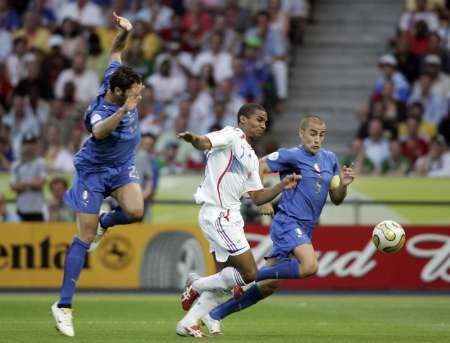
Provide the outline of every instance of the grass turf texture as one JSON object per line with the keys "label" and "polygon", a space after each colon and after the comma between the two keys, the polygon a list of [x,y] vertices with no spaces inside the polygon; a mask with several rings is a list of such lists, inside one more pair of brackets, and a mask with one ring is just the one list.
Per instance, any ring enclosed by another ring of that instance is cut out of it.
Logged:
{"label": "grass turf texture", "polygon": [[[331,296],[289,295],[272,297],[252,308],[229,317],[223,325],[224,336],[209,337],[207,341],[228,342],[357,342],[450,342],[450,298],[445,296]],[[176,323],[183,315],[177,295],[80,295],[76,297],[74,313],[76,336],[72,338],[65,337],[56,332],[50,312],[50,305],[56,299],[56,295],[22,295],[0,294],[0,341],[5,343],[34,342],[38,343],[79,342],[99,343],[146,342],[186,342],[192,339],[175,336],[174,328]]]}

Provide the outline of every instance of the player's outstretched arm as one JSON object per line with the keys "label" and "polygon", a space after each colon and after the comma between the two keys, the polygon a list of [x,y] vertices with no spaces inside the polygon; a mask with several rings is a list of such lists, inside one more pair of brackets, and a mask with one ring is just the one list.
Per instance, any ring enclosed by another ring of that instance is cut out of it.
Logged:
{"label": "player's outstretched arm", "polygon": [[116,24],[120,30],[114,39],[111,49],[111,61],[116,60],[121,62],[121,54],[125,47],[127,38],[129,33],[132,29],[132,25],[129,20],[123,17],[119,16],[113,11],[113,14]]}
{"label": "player's outstretched arm", "polygon": [[106,138],[119,124],[124,115],[128,112],[134,109],[142,98],[141,93],[145,86],[141,83],[134,86],[129,92],[127,99],[122,107],[119,108],[114,114],[103,120],[98,122],[92,129],[92,133],[95,138],[99,140]]}
{"label": "player's outstretched arm", "polygon": [[177,134],[177,137],[193,145],[196,149],[201,150],[208,150],[212,148],[212,144],[208,137],[203,135],[197,135],[192,133],[188,131]]}
{"label": "player's outstretched arm", "polygon": [[354,178],[353,164],[349,167],[344,165],[341,171],[341,175],[339,177],[338,184],[333,186],[333,180],[330,186],[329,194],[331,201],[336,205],[340,205],[344,200],[347,194],[347,186],[353,182]]}
{"label": "player's outstretched arm", "polygon": [[286,189],[292,189],[296,187],[298,182],[301,178],[301,176],[294,173],[287,176],[277,184],[270,188],[265,188],[261,190],[248,192],[254,203],[259,206],[271,201],[279,194]]}

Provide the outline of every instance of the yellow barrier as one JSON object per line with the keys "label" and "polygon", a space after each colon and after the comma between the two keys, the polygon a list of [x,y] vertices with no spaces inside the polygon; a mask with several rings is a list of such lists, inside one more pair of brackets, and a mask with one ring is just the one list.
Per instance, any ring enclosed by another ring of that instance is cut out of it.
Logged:
{"label": "yellow barrier", "polygon": [[[182,288],[189,271],[195,271],[201,274],[212,274],[215,269],[213,260],[208,252],[208,244],[197,226],[175,225],[155,225],[133,224],[112,229],[105,237],[96,251],[87,255],[86,263],[78,283],[78,288],[135,288]],[[76,230],[74,224],[52,223],[39,224],[35,223],[23,223],[19,224],[0,224],[0,288],[12,287],[34,288],[54,288],[60,286],[63,275],[64,259]]]}

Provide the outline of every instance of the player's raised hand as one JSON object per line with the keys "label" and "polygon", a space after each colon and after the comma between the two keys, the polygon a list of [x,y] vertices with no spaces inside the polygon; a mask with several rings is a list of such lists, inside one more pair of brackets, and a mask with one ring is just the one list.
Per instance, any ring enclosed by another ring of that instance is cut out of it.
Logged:
{"label": "player's raised hand", "polygon": [[116,12],[113,12],[113,15],[116,25],[120,28],[128,32],[132,30],[133,27],[131,23],[127,18],[123,17],[117,15]]}
{"label": "player's raised hand", "polygon": [[292,174],[287,176],[282,180],[282,182],[284,186],[283,188],[286,189],[293,189],[297,186],[297,182],[303,177],[300,175],[298,175],[295,173]]}
{"label": "player's raised hand", "polygon": [[341,182],[343,186],[346,186],[352,183],[354,179],[353,162],[348,168],[345,164],[342,168],[341,175]]}
{"label": "player's raised hand", "polygon": [[177,135],[178,138],[190,143],[192,143],[194,139],[194,135],[190,132],[188,131],[183,132],[178,134]]}
{"label": "player's raised hand", "polygon": [[259,211],[261,215],[268,215],[272,217],[274,216],[274,211],[273,207],[271,203],[267,203],[260,206],[259,207]]}
{"label": "player's raised hand", "polygon": [[146,87],[141,83],[137,84],[129,91],[128,96],[123,106],[124,110],[126,111],[130,111],[134,109],[142,98],[141,94],[142,90]]}

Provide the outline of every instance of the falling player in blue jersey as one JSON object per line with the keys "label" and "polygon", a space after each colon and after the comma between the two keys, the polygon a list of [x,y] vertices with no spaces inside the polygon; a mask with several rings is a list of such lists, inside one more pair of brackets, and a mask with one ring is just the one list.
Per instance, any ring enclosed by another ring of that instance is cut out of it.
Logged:
{"label": "falling player in blue jersey", "polygon": [[[271,238],[273,242],[273,247],[267,258],[267,265],[257,271],[257,282],[236,299],[231,299],[215,308],[202,319],[208,327],[209,331],[215,333],[220,333],[220,321],[231,313],[239,311],[253,305],[274,293],[279,286],[280,279],[292,279],[303,278],[316,274],[318,270],[318,263],[312,242],[312,235],[329,193],[332,202],[337,206],[342,203],[347,193],[347,187],[354,179],[353,168],[345,166],[340,170],[336,155],[332,152],[322,148],[326,133],[326,124],[319,116],[307,116],[301,121],[299,134],[302,142],[300,146],[288,149],[281,149],[260,160],[260,168],[261,180],[264,173],[273,172],[278,172],[281,178],[294,172],[302,176],[295,189],[283,191],[279,204],[279,210],[275,216],[271,225]],[[269,204],[262,207],[261,213],[273,215],[273,207]]]}
{"label": "falling player in blue jersey", "polygon": [[[125,18],[117,16],[114,12],[116,23],[120,31],[115,38],[111,50],[111,59],[97,97],[90,105],[85,113],[84,124],[91,135],[75,156],[74,163],[76,171],[72,188],[64,196],[65,202],[75,209],[78,234],[74,239],[65,259],[64,276],[59,300],[51,308],[58,330],[65,335],[74,336],[71,307],[77,281],[85,262],[87,251],[95,249],[100,238],[109,227],[119,224],[127,224],[141,219],[143,214],[143,200],[137,172],[134,165],[135,151],[140,139],[140,133],[138,125],[138,116],[136,107],[141,98],[140,93],[144,87],[138,74],[131,69],[121,64],[121,53],[124,49],[129,32],[132,28],[131,23]],[[120,207],[99,217],[99,212],[103,199],[111,194],[118,202]]]}

